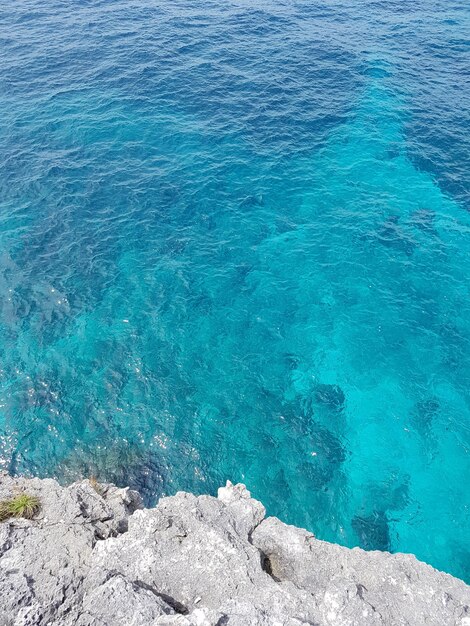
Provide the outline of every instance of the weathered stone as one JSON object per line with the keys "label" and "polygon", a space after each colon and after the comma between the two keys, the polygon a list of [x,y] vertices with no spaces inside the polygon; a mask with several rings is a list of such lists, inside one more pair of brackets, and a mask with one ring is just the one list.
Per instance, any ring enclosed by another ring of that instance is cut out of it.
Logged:
{"label": "weathered stone", "polygon": [[283,523],[275,518],[268,518],[259,525],[252,535],[253,544],[263,552],[269,561],[272,573],[280,582],[288,580],[294,583],[297,588],[309,591],[315,597],[320,613],[319,623],[340,626],[363,624],[393,625],[397,624],[445,626],[470,624],[470,588],[462,582],[419,561],[412,555],[374,551],[368,552],[358,548],[350,549],[318,540],[311,533]]}
{"label": "weathered stone", "polygon": [[69,612],[82,594],[83,581],[88,572],[93,548],[97,540],[117,533],[127,525],[127,518],[141,503],[139,494],[125,490],[118,490],[113,486],[109,487],[109,503],[107,499],[107,485],[102,485],[102,496],[86,480],[63,489],[55,480],[13,478],[0,473],[0,499],[10,497],[24,490],[40,499],[42,507],[36,520],[11,519],[0,524],[0,598],[6,598],[0,602],[0,625],[13,623],[42,624]]}
{"label": "weathered stone", "polygon": [[64,625],[77,626],[104,626],[118,624],[136,625],[145,624],[150,624],[160,616],[174,613],[173,609],[159,596],[151,590],[136,582],[132,582],[119,575],[112,577],[101,585],[85,594],[80,604],[67,619]]}
{"label": "weathered stone", "polygon": [[470,589],[463,582],[442,573],[408,555],[352,550],[317,540],[311,533],[285,524],[274,518],[264,519],[264,505],[251,498],[245,486],[228,484],[219,490],[218,498],[180,493],[160,501],[154,509],[143,509],[137,492],[83,481],[64,488],[52,480],[13,478],[0,473],[0,499],[22,490],[38,496],[42,504],[40,514],[31,521],[16,519],[0,523],[0,626],[327,626],[409,625],[470,626]]}

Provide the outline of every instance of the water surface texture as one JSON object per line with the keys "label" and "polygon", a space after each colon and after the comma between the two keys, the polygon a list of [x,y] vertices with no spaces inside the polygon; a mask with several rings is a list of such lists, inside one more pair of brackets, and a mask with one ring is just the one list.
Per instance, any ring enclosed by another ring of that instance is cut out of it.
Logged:
{"label": "water surface texture", "polygon": [[5,0],[0,11],[0,469],[70,481],[83,475],[138,487],[148,502],[181,489],[213,493],[224,480],[243,481],[266,505],[269,513],[313,531],[318,537],[351,546],[411,552],[439,568],[469,580],[470,248],[470,11],[467,0],[347,0],[277,2],[122,0]]}

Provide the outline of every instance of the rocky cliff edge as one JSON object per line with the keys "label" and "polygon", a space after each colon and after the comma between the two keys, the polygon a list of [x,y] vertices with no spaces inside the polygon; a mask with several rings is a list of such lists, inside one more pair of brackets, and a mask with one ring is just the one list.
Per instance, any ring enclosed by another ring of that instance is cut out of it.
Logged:
{"label": "rocky cliff edge", "polygon": [[315,539],[311,533],[266,516],[263,504],[251,498],[245,486],[228,483],[213,497],[181,493],[162,499],[154,509],[144,509],[138,492],[85,480],[65,488],[53,480],[14,478],[0,472],[0,500],[25,492],[41,499],[41,510],[33,520],[14,518],[0,523],[0,626],[8,626],[268,626],[397,626],[470,626],[470,588],[461,581],[436,570],[409,555],[349,549]]}

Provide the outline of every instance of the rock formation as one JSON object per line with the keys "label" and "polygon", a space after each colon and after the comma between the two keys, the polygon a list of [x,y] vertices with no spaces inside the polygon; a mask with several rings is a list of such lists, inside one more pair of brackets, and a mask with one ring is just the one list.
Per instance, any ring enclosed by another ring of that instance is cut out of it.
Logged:
{"label": "rock formation", "polygon": [[275,518],[266,518],[263,505],[252,498],[244,486],[228,484],[219,490],[218,498],[181,493],[162,499],[154,509],[144,509],[139,493],[109,485],[98,485],[86,480],[64,488],[53,480],[14,478],[0,473],[0,500],[22,491],[39,497],[43,506],[35,520],[11,519],[0,523],[0,626],[226,626],[353,626],[382,625],[470,626],[470,588],[459,580],[438,571],[409,555],[349,549],[315,539],[311,533],[285,524]]}

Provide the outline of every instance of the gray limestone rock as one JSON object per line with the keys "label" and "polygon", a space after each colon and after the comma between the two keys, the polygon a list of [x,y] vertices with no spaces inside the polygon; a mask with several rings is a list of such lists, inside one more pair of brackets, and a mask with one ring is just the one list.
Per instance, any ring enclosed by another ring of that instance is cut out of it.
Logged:
{"label": "gray limestone rock", "polygon": [[437,571],[410,555],[352,550],[317,540],[311,533],[285,524],[274,518],[265,518],[265,508],[241,485],[228,484],[219,490],[218,498],[181,493],[162,499],[154,509],[143,509],[140,495],[129,490],[82,481],[65,488],[52,480],[14,478],[0,473],[0,500],[22,490],[39,497],[42,507],[35,520],[11,519],[0,524],[0,626],[348,626],[389,625],[470,626],[470,588],[461,581]]}
{"label": "gray limestone rock", "polygon": [[318,540],[311,533],[283,523],[276,518],[267,518],[252,533],[252,543],[265,554],[271,573],[279,582],[290,581],[298,588],[308,591],[315,596],[320,612],[320,623],[338,626],[349,626],[357,623],[387,625],[401,624],[439,626],[470,623],[470,589],[462,582],[419,561],[412,555],[363,550],[359,548],[350,549]]}
{"label": "gray limestone rock", "polygon": [[132,582],[119,575],[115,575],[98,587],[90,590],[84,596],[81,602],[64,622],[64,626],[68,624],[72,626],[106,626],[110,624],[125,624],[129,626],[137,626],[145,624],[150,624],[159,617],[175,613],[173,609],[158,595],[152,590],[136,581]]}
{"label": "gray limestone rock", "polygon": [[110,487],[110,503],[103,488],[103,495],[98,494],[87,480],[64,489],[54,480],[13,478],[3,473],[0,477],[0,500],[24,491],[39,498],[41,502],[41,511],[35,520],[11,519],[0,524],[0,624],[45,624],[66,614],[75,606],[82,593],[82,586],[90,566],[93,548],[98,540],[118,533],[123,526],[127,527],[127,516],[142,504],[139,494]]}

